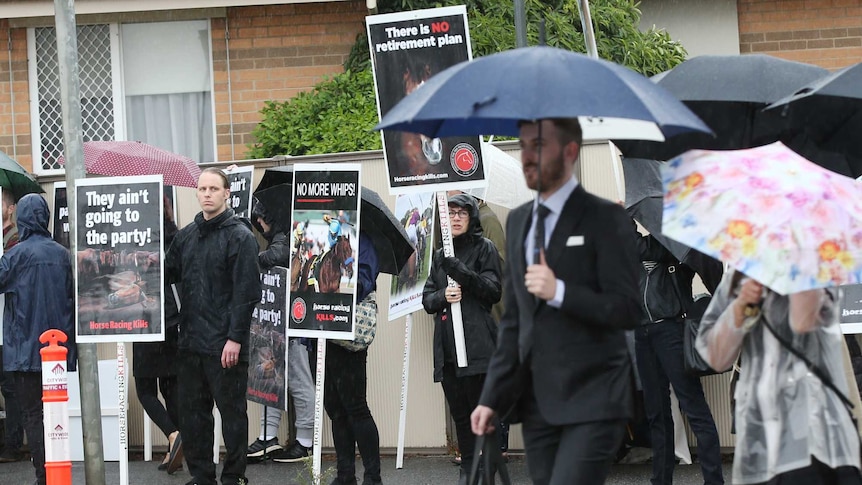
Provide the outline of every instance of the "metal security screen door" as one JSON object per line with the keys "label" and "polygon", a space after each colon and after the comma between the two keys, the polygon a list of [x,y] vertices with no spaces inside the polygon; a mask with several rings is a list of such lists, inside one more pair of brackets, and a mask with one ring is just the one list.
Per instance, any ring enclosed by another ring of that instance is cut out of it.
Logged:
{"label": "metal security screen door", "polygon": [[[63,151],[62,115],[60,101],[59,70],[55,28],[35,28],[29,30],[31,55],[31,79],[36,80],[31,85],[31,99],[38,101],[30,105],[33,124],[33,155],[35,172],[43,174],[55,173],[63,169],[57,160]],[[78,25],[78,46],[81,104],[83,123],[83,137],[85,141],[98,140],[114,140],[116,136],[116,119],[111,52],[111,25]]]}

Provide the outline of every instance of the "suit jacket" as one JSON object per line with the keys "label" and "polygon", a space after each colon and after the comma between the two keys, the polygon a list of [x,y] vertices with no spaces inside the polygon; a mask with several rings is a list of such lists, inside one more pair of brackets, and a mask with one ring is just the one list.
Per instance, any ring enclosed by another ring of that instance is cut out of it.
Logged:
{"label": "suit jacket", "polygon": [[561,425],[630,417],[632,405],[632,371],[623,330],[636,327],[642,318],[638,289],[639,258],[630,233],[631,220],[622,207],[589,194],[579,184],[564,205],[546,249],[546,261],[566,287],[561,309],[553,308],[527,292],[524,282],[526,267],[524,240],[532,221],[532,202],[522,205],[511,212],[507,221],[507,252],[509,257],[505,282],[505,312],[499,328],[498,346],[491,360],[480,402],[504,415],[520,400],[530,378],[541,416],[551,425]]}

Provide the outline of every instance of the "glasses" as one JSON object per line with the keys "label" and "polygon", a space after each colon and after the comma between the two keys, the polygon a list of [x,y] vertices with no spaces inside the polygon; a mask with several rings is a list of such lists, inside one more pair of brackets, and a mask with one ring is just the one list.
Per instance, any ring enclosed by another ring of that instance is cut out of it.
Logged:
{"label": "glasses", "polygon": [[448,211],[449,218],[453,218],[457,217],[462,219],[470,217],[469,216],[469,212],[466,210],[461,210],[455,211],[452,210]]}

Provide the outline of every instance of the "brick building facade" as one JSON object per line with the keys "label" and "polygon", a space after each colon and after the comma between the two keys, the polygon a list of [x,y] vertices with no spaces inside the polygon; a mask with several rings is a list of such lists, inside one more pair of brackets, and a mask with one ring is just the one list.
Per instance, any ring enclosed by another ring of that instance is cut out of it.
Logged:
{"label": "brick building facade", "polygon": [[[254,142],[250,132],[260,120],[260,110],[266,100],[285,100],[311,88],[326,77],[342,72],[344,63],[358,35],[364,30],[365,1],[348,0],[322,3],[301,3],[158,12],[88,15],[78,15],[78,24],[93,22],[166,21],[192,19],[208,19],[211,35],[212,75],[216,155],[218,161],[245,159],[248,144]],[[28,27],[53,26],[53,18],[0,20],[0,46],[8,43],[9,49],[0,49],[0,149],[34,172],[32,136],[31,75],[28,65]]]}
{"label": "brick building facade", "polygon": [[862,0],[738,0],[737,5],[739,21],[740,53],[766,53],[787,59],[819,65],[830,70],[835,70],[862,61]]}

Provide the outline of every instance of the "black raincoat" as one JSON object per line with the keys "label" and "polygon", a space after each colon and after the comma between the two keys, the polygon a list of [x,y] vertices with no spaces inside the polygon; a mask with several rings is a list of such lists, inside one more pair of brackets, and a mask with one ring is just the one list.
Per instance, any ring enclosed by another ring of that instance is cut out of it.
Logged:
{"label": "black raincoat", "polygon": [[483,236],[478,206],[473,197],[461,194],[450,198],[449,203],[467,209],[470,215],[470,222],[466,233],[453,239],[456,258],[445,258],[441,248],[434,252],[431,270],[423,292],[423,305],[427,313],[435,314],[434,347],[434,380],[439,383],[442,379],[444,362],[456,362],[453,327],[450,315],[450,305],[446,301],[447,274],[460,284],[462,293],[461,307],[468,367],[456,367],[456,376],[461,377],[486,373],[489,362],[496,346],[497,326],[491,314],[491,307],[500,300],[502,293],[500,259],[493,242]]}
{"label": "black raincoat", "polygon": [[205,355],[220,356],[228,339],[241,343],[240,361],[248,363],[251,314],[261,295],[261,288],[257,257],[258,245],[247,219],[236,216],[231,208],[207,222],[199,212],[193,223],[180,230],[173,242],[166,258],[166,270],[169,282],[182,282],[180,298],[180,333],[178,346],[181,351],[191,351]]}

